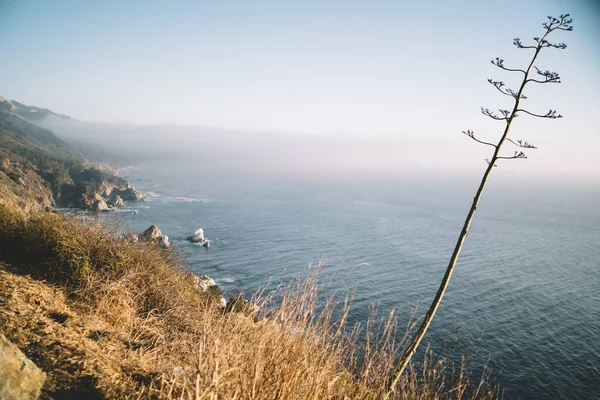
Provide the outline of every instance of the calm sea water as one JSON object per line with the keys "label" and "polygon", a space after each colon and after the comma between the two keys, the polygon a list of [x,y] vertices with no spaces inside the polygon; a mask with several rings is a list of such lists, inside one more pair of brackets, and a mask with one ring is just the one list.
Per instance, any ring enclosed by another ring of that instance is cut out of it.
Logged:
{"label": "calm sea water", "polygon": [[[332,289],[357,290],[352,315],[353,321],[365,321],[371,304],[379,301],[382,311],[398,310],[402,320],[418,305],[422,316],[436,291],[472,198],[475,187],[426,189],[409,184],[329,184],[265,181],[246,182],[227,179],[209,179],[198,174],[163,173],[143,167],[137,171],[129,169],[122,172],[133,184],[149,194],[148,202],[128,206],[124,211],[139,210],[139,215],[123,214],[132,229],[142,230],[154,223],[184,251],[198,273],[211,275],[228,294],[242,290],[249,291],[307,269],[310,261],[326,260],[327,264],[339,268]],[[478,367],[488,358],[494,377],[503,387],[507,398],[538,399],[600,399],[600,199],[597,194],[554,189],[496,190],[492,184],[480,206],[449,288],[427,337],[435,347],[455,329],[460,349],[467,351],[477,347],[481,356]],[[200,226],[213,244],[208,249],[186,242],[185,237]]]}

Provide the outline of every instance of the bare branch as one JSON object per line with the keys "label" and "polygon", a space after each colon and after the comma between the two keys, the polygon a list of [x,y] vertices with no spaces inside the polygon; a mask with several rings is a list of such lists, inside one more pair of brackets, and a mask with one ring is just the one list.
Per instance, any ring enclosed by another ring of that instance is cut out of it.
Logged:
{"label": "bare branch", "polygon": [[519,140],[515,141],[509,138],[507,138],[505,139],[518,147],[532,149],[537,149],[537,147],[531,144],[530,144],[526,141]]}
{"label": "bare branch", "polygon": [[515,151],[514,155],[512,156],[507,157],[501,156],[496,157],[496,159],[525,159],[528,157],[521,151]]}
{"label": "bare branch", "polygon": [[485,145],[488,145],[493,147],[496,148],[497,146],[493,144],[488,142],[482,141],[478,139],[474,136],[474,132],[470,130],[466,130],[468,131],[462,131],[463,133],[475,141]]}
{"label": "bare branch", "polygon": [[556,110],[552,110],[550,109],[547,114],[544,115],[532,113],[526,110],[522,109],[518,109],[514,112],[518,112],[521,111],[533,116],[541,118],[558,119],[564,117],[560,114],[556,115],[557,111]]}
{"label": "bare branch", "polygon": [[547,34],[543,36],[545,37],[540,38],[538,37],[534,37],[533,40],[538,44],[536,48],[551,47],[560,49],[564,49],[568,46],[564,43],[560,43],[554,44],[549,42],[544,38],[548,35]]}
{"label": "bare branch", "polygon": [[[488,165],[491,163],[489,159],[486,158],[485,160]],[[493,167],[497,167],[496,163],[495,165],[494,163]]]}
{"label": "bare branch", "polygon": [[556,29],[568,31],[572,31],[573,29],[572,23],[573,21],[571,17],[570,19],[570,14],[559,15],[560,21],[561,19],[560,23],[556,28]]}
{"label": "bare branch", "polygon": [[[527,72],[521,69],[514,69],[508,68],[503,65],[504,61],[504,60],[499,58],[497,56],[495,60],[491,60],[491,63],[504,70],[514,72],[521,72],[525,74]],[[514,39],[517,40],[519,39]]]}
{"label": "bare branch", "polygon": [[547,70],[543,71],[538,68],[534,66],[535,69],[537,74],[544,77],[546,79],[543,81],[541,81],[533,79],[528,79],[527,82],[546,83],[561,83],[560,77],[558,73],[556,72]]}
{"label": "bare branch", "polygon": [[520,38],[515,38],[513,42],[513,43],[517,48],[524,49],[537,49],[537,47],[535,46],[527,46],[523,45]]}
{"label": "bare branch", "polygon": [[[506,92],[507,92],[511,95],[516,99],[518,95],[518,94],[515,90],[508,88],[507,87]],[[527,99],[527,97],[526,96],[522,94],[520,97],[520,99]]]}
{"label": "bare branch", "polygon": [[[498,120],[502,120],[507,121],[508,119],[509,118],[505,115],[504,117],[501,117],[496,114],[490,110],[486,108],[484,109],[482,106],[481,110],[482,114],[483,114],[493,119]],[[503,115],[506,110],[500,110]]]}
{"label": "bare branch", "polygon": [[549,42],[545,40],[542,40],[541,45],[541,47],[549,47],[561,49],[565,49],[567,46],[566,44],[561,42],[561,43],[554,44]]}
{"label": "bare branch", "polygon": [[570,14],[564,14],[559,16],[559,18],[551,17],[553,16],[548,16],[548,22],[542,23],[543,27],[547,30],[547,34],[554,30],[558,30],[571,31],[573,30],[572,22],[574,21],[570,18]]}
{"label": "bare branch", "polygon": [[503,115],[505,119],[508,119],[510,114],[512,113],[508,110],[499,109],[499,112]]}
{"label": "bare branch", "polygon": [[505,84],[501,81],[493,81],[491,78],[487,81],[491,84],[499,91],[503,94],[512,97],[516,99],[516,95],[513,89],[502,89],[503,85]]}
{"label": "bare branch", "polygon": [[560,49],[564,49],[567,47],[565,43],[559,43],[555,44],[548,42],[545,38],[548,34],[554,30],[573,31],[572,18],[570,18],[570,14],[564,14],[557,18],[548,16],[548,21],[542,24],[546,31],[545,35],[541,38],[537,37],[533,39],[537,44],[537,46],[532,46],[530,45],[524,46],[520,38],[514,38],[513,43],[517,48],[524,49],[540,49],[543,47],[551,47]]}
{"label": "bare branch", "polygon": [[[487,81],[491,84],[499,91],[503,94],[514,98],[517,99],[518,94],[515,90],[508,88],[503,88],[505,84],[501,81],[493,81],[491,78]],[[522,99],[526,99],[526,96],[522,95],[521,96]]]}

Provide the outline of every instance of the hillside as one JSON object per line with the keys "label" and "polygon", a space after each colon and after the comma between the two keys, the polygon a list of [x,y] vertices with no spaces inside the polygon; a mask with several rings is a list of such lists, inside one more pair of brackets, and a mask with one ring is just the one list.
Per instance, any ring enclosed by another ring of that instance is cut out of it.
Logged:
{"label": "hillside", "polygon": [[35,124],[47,116],[69,119],[68,117],[35,107],[26,106],[0,97],[0,200],[26,210],[41,209],[49,207],[68,207],[99,211],[107,211],[111,205],[121,204],[122,199],[136,201],[143,200],[144,196],[131,187],[122,179],[114,176],[114,171],[110,169],[101,157],[106,152],[95,150],[93,160],[83,154],[86,146],[81,144],[76,147],[59,138],[55,133]]}
{"label": "hillside", "polygon": [[[2,108],[0,112],[0,196],[3,201],[16,205],[26,210],[53,206],[55,202],[51,184],[57,184],[61,179],[68,180],[65,171],[70,165],[74,165],[83,161],[83,156],[72,149],[52,132],[39,127],[24,119]],[[1,106],[7,102],[0,102]]]}
{"label": "hillside", "polygon": [[99,170],[80,152],[53,133],[22,116],[51,111],[35,108],[23,108],[20,103],[3,101],[0,111],[0,333],[21,350],[47,376],[40,392],[43,399],[322,399],[380,399],[389,393],[391,399],[494,399],[499,393],[485,382],[487,375],[473,377],[463,357],[458,364],[451,364],[447,353],[425,352],[423,361],[413,364],[391,393],[389,387],[404,343],[397,340],[397,323],[392,314],[387,318],[372,316],[362,328],[346,326],[351,299],[328,297],[322,293],[318,273],[298,278],[269,292],[258,293],[248,301],[241,297],[222,305],[222,293],[211,278],[196,276],[176,247],[161,246],[160,241],[122,232],[122,227],[104,224],[102,217],[84,223],[66,213],[45,212],[44,207],[64,206],[104,212],[126,201],[144,201],[144,195],[110,172]]}
{"label": "hillside", "polygon": [[0,109],[14,114],[26,119],[31,120],[41,120],[49,116],[52,116],[67,120],[72,120],[72,118],[65,115],[58,114],[46,109],[33,106],[28,106],[13,100],[10,100],[0,96]]}
{"label": "hillside", "polygon": [[[89,161],[95,163],[108,163],[114,166],[125,166],[131,164],[130,160],[122,155],[114,149],[110,149],[97,140],[91,140],[83,134],[86,127],[85,123],[71,117],[54,112],[49,109],[26,105],[14,100],[7,99],[0,96],[0,109],[10,113],[47,130],[59,132],[63,136],[60,140],[69,147],[71,152],[77,153]],[[67,128],[71,134],[73,130],[79,134],[74,135],[66,135]]]}
{"label": "hillside", "polygon": [[[3,139],[8,138],[12,139],[12,142],[3,140],[2,147],[9,146],[7,149],[18,153],[25,153],[29,150],[60,158],[70,158],[83,160],[83,155],[72,148],[64,141],[50,131],[40,127],[34,124],[27,119],[14,112],[9,111],[0,107],[0,129],[2,132]],[[0,106],[6,104],[6,100],[0,98]]]}

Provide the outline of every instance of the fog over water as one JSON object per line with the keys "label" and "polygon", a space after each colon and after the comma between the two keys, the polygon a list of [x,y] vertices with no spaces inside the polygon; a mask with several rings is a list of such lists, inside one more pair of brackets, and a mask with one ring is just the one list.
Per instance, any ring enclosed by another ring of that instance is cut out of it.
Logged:
{"label": "fog over water", "polygon": [[[41,122],[42,126],[57,132],[66,139],[99,147],[133,162],[160,163],[161,168],[177,174],[182,168],[193,169],[209,178],[296,179],[314,181],[335,181],[352,182],[390,180],[427,184],[434,183],[440,184],[475,185],[486,167],[485,158],[491,157],[488,148],[475,143],[459,132],[450,133],[445,141],[431,141],[425,137],[411,137],[407,135],[369,137],[342,133],[325,135],[313,135],[187,126],[151,126],[124,124],[95,124],[50,117]],[[499,161],[501,167],[494,171],[493,178],[506,185],[561,186],[593,189],[600,180],[599,172],[594,169],[578,174],[562,170],[557,166],[548,167],[537,159],[534,149],[527,152],[531,160],[513,160]],[[508,144],[507,152],[513,151]]]}

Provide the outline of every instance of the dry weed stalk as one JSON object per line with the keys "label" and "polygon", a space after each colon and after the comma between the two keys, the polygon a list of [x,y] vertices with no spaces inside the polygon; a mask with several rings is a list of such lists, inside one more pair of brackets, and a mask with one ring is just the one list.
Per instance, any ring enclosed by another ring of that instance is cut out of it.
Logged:
{"label": "dry weed stalk", "polygon": [[[486,159],[488,165],[482,178],[465,221],[441,283],[429,309],[412,341],[406,349],[400,362],[394,379],[386,396],[386,399],[394,392],[402,374],[409,364],[428,328],[441,302],[456,264],[464,242],[468,234],[470,225],[486,185],[492,169],[497,166],[496,161],[501,160],[522,159],[527,157],[523,151],[515,151],[513,155],[502,155],[501,150],[504,144],[508,142],[520,149],[535,149],[536,147],[525,141],[511,139],[508,135],[513,121],[521,112],[536,117],[554,119],[563,117],[554,110],[550,110],[545,114],[533,113],[520,107],[520,102],[525,99],[524,90],[527,84],[531,82],[540,84],[551,83],[560,83],[560,77],[558,73],[550,71],[543,71],[534,65],[538,56],[542,49],[547,48],[566,49],[566,44],[548,42],[547,37],[555,30],[570,31],[574,28],[569,13],[556,18],[549,16],[548,21],[543,24],[545,31],[542,37],[534,37],[535,45],[523,45],[520,39],[514,39],[513,44],[520,49],[530,49],[535,51],[527,69],[508,68],[504,64],[504,60],[499,58],[490,62],[505,71],[523,73],[523,78],[518,90],[506,88],[503,82],[499,81],[488,80],[498,91],[514,100],[513,110],[506,110],[500,109],[498,114],[486,108],[482,108],[481,113],[495,120],[503,121],[505,125],[502,135],[496,144],[480,140],[476,138],[473,131],[467,130],[462,133],[479,143],[494,148],[491,159]],[[543,77],[543,80],[535,79],[529,76],[534,71],[539,76]]]}

